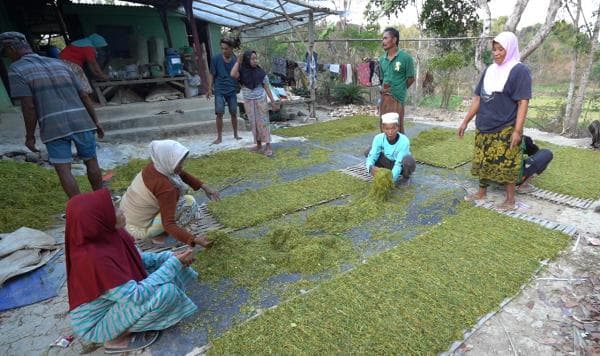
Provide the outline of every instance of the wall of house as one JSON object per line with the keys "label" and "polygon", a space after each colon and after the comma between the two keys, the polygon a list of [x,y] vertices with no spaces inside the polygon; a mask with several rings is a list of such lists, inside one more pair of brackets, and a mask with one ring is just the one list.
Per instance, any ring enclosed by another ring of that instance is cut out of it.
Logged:
{"label": "wall of house", "polygon": [[[142,36],[147,39],[151,37],[157,37],[162,38],[166,46],[167,40],[158,11],[152,7],[128,6],[90,5],[84,4],[66,4],[63,9],[65,16],[71,16],[76,15],[82,28],[83,35],[88,35],[92,33],[100,33],[99,29],[106,26],[129,27],[131,31],[130,35],[135,36]],[[174,48],[178,49],[188,45],[187,35],[184,20],[184,16],[176,13],[169,13],[168,17],[168,21]]]}

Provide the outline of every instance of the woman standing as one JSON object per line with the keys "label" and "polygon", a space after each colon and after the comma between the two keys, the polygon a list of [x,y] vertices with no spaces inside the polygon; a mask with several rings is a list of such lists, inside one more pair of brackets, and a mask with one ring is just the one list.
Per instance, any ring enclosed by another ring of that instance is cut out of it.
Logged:
{"label": "woman standing", "polygon": [[462,138],[469,122],[476,116],[476,129],[475,146],[472,169],[472,174],[479,177],[479,192],[465,196],[466,200],[478,200],[485,199],[490,181],[505,185],[506,189],[506,199],[496,207],[500,210],[515,210],[515,185],[518,179],[522,161],[520,147],[529,101],[532,95],[532,81],[530,71],[524,64],[520,63],[520,56],[517,37],[511,32],[503,32],[495,37],[492,44],[492,50],[494,61],[484,72],[476,88],[470,109],[458,129],[457,135]]}
{"label": "woman standing", "polygon": [[238,56],[238,59],[231,71],[231,76],[240,82],[242,86],[241,90],[244,100],[244,107],[247,115],[251,123],[253,135],[256,147],[252,150],[262,152],[262,143],[265,143],[264,154],[269,157],[273,154],[270,142],[271,142],[269,122],[269,111],[266,97],[269,97],[273,111],[277,110],[276,104],[270,91],[268,77],[265,72],[258,64],[257,55],[255,51],[251,50],[246,50],[242,56]]}
{"label": "woman standing", "polygon": [[104,74],[96,60],[96,49],[104,47],[108,45],[105,39],[96,33],[79,40],[74,41],[60,52],[59,57],[74,71],[76,75],[81,81],[84,87],[84,91],[89,94],[92,94],[92,89],[83,69],[84,64],[87,64],[91,72],[98,78],[102,80],[109,80],[108,76]]}
{"label": "woman standing", "polygon": [[189,185],[193,190],[203,189],[211,201],[220,199],[219,193],[208,186],[198,179],[183,170],[185,160],[189,154],[189,150],[177,141],[169,140],[155,140],[150,143],[150,154],[152,162],[145,167],[134,179],[121,199],[120,206],[123,210],[127,220],[126,230],[137,240],[151,238],[155,244],[163,244],[168,234],[180,241],[192,246],[199,244],[204,247],[211,245],[206,236],[195,236],[184,228],[194,219],[197,211],[197,205],[194,197],[190,195],[185,195]]}
{"label": "woman standing", "polygon": [[125,218],[120,210],[114,207],[108,189],[102,189],[94,192],[81,194],[71,198],[67,204],[65,239],[65,251],[70,319],[74,332],[85,340],[104,344],[105,353],[119,353],[139,350],[152,344],[158,337],[159,331],[169,327],[195,312],[197,308],[182,289],[184,285],[196,279],[198,274],[188,266],[193,262],[193,254],[191,249],[174,254],[170,251],[158,253],[139,253],[134,244],[133,238],[123,229]]}

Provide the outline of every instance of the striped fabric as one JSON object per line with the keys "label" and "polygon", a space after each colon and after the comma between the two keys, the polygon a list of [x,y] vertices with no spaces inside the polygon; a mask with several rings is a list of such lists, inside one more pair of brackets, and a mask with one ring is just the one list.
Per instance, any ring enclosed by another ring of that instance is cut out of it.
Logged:
{"label": "striped fabric", "polygon": [[84,340],[101,343],[114,339],[125,331],[138,332],[153,330],[163,330],[175,324],[184,318],[193,314],[197,309],[196,305],[188,298],[183,290],[183,286],[196,278],[198,274],[190,268],[184,268],[171,251],[157,253],[142,253],[142,260],[149,274],[147,278],[139,282],[133,280],[106,292],[94,301],[83,304],[70,312],[71,321],[74,332]]}
{"label": "striped fabric", "polygon": [[8,73],[11,94],[12,98],[32,97],[34,102],[40,129],[40,136],[44,143],[77,133],[96,129],[96,127],[84,106],[79,96],[79,92],[83,91],[83,86],[72,70],[60,60],[41,56],[31,53],[24,56],[10,65]]}

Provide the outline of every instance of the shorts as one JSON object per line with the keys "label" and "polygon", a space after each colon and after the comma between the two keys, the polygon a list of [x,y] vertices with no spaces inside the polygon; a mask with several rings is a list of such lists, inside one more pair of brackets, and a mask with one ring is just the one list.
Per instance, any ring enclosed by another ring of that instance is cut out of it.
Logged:
{"label": "shorts", "polygon": [[237,112],[237,95],[234,91],[234,93],[223,95],[219,94],[215,94],[215,114],[223,114],[225,111],[225,102],[228,106],[230,115],[235,115]]}
{"label": "shorts", "polygon": [[48,153],[50,164],[63,164],[72,163],[72,159],[71,142],[75,143],[78,157],[83,161],[87,161],[96,157],[96,129],[92,130],[76,133],[45,143]]}

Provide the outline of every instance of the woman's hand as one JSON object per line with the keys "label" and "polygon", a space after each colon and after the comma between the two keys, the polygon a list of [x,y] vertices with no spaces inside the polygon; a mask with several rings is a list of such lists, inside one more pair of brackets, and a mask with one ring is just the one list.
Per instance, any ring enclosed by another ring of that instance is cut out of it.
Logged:
{"label": "woman's hand", "polygon": [[241,54],[237,56],[237,62],[240,66],[242,64],[243,58],[243,54]]}
{"label": "woman's hand", "polygon": [[220,200],[220,196],[219,192],[206,185],[203,185],[202,188],[209,199],[213,201],[217,201]]}
{"label": "woman's hand", "polygon": [[463,138],[465,131],[468,125],[468,123],[464,123],[466,122],[463,120],[457,130],[457,135],[459,138]]}
{"label": "woman's hand", "polygon": [[279,106],[275,101],[271,101],[272,112],[273,111],[277,111],[279,110]]}
{"label": "woman's hand", "polygon": [[183,266],[188,267],[195,261],[194,255],[192,249],[189,248],[184,250],[175,252],[174,255],[179,261]]}
{"label": "woman's hand", "polygon": [[521,142],[522,136],[521,132],[518,130],[514,129],[512,133],[511,140],[510,149],[512,149],[519,146]]}
{"label": "woman's hand", "polygon": [[371,176],[373,176],[374,177],[378,169],[379,168],[375,166],[371,166],[370,169]]}

